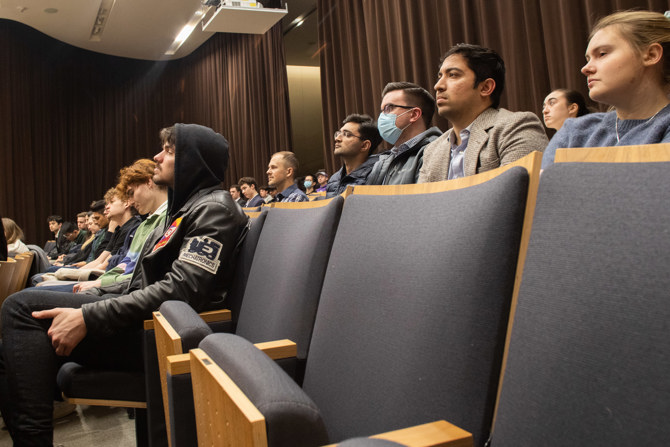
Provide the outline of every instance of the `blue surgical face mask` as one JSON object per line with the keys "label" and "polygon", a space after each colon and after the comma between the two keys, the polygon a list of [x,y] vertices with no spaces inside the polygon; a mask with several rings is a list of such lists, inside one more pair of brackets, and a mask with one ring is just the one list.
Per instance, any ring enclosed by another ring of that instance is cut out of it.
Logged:
{"label": "blue surgical face mask", "polygon": [[304,186],[307,188],[309,188],[313,185],[312,181],[308,180],[305,180],[304,182]]}
{"label": "blue surgical face mask", "polygon": [[411,111],[412,110],[408,110],[400,115],[380,113],[378,118],[377,125],[380,134],[384,140],[391,144],[395,144],[403,132],[411,123],[401,129],[396,126],[396,121],[397,117],[401,116]]}

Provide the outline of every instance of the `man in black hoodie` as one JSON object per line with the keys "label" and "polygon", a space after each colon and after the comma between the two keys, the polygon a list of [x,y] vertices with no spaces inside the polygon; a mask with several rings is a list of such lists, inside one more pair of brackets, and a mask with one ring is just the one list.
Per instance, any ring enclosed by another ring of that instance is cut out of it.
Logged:
{"label": "man in black hoodie", "polygon": [[224,137],[203,126],[178,124],[161,131],[162,151],[154,157],[157,164],[153,182],[168,186],[168,211],[165,227],[158,228],[148,237],[130,283],[121,294],[98,296],[29,290],[9,296],[2,309],[2,364],[0,368],[0,410],[16,446],[51,446],[53,437],[52,410],[56,373],[63,362],[74,361],[83,365],[108,369],[142,370],[142,322],[166,300],[184,300],[198,311],[222,307],[234,261],[235,247],[247,229],[247,219],[221,186],[228,161],[228,143]]}

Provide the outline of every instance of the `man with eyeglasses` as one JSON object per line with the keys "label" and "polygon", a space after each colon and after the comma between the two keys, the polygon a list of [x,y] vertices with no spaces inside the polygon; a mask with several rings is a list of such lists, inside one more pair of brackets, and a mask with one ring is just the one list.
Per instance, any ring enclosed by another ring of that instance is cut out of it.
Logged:
{"label": "man with eyeglasses", "polygon": [[530,112],[512,112],[499,107],[500,99],[504,87],[505,77],[504,61],[495,51],[477,45],[459,44],[450,49],[443,58],[435,87],[439,115],[449,121],[453,127],[442,136],[426,148],[419,183],[438,181],[463,177],[490,170],[517,160],[535,150],[543,151],[548,143],[542,124],[537,116]]}
{"label": "man with eyeglasses", "polygon": [[430,93],[418,85],[407,82],[392,82],[386,85],[382,93],[381,112],[378,119],[377,126],[383,139],[394,146],[391,149],[381,154],[367,180],[367,184],[377,185],[394,184],[411,184],[417,182],[423,161],[424,148],[443,133],[436,127],[429,127],[435,110],[435,100]]}
{"label": "man with eyeglasses", "polygon": [[328,181],[326,188],[326,197],[330,198],[343,193],[348,185],[359,185],[365,183],[373,167],[378,159],[378,155],[371,155],[382,141],[380,134],[372,118],[367,115],[351,114],[344,119],[341,129],[334,133],[334,154],[340,157],[342,164],[341,169],[332,175]]}

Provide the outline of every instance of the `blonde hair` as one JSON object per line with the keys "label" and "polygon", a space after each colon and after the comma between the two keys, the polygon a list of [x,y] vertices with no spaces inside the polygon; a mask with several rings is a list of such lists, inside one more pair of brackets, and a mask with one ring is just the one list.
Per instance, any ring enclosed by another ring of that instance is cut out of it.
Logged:
{"label": "blonde hair", "polygon": [[620,11],[602,18],[595,24],[589,37],[589,42],[595,34],[595,33],[606,27],[615,26],[623,38],[635,49],[639,52],[643,51],[652,44],[657,43],[661,45],[663,49],[663,54],[661,65],[664,84],[667,86],[670,82],[670,19],[661,13],[649,11]]}
{"label": "blonde hair", "polygon": [[115,187],[108,189],[104,196],[104,199],[107,204],[111,203],[114,199],[115,198],[117,198],[121,200],[125,200],[124,195],[124,194],[121,190],[116,187]]}
{"label": "blonde hair", "polygon": [[10,244],[15,242],[18,240],[24,240],[24,234],[20,227],[15,223],[12,219],[3,217],[2,220],[2,224],[4,228],[4,232],[7,243]]}

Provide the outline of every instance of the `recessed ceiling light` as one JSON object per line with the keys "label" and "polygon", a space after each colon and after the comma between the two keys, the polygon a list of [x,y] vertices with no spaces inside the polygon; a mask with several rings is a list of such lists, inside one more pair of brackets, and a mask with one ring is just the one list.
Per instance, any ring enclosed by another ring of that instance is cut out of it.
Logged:
{"label": "recessed ceiling light", "polygon": [[44,12],[49,14],[53,14],[58,12],[58,9],[54,8],[48,8],[44,9]]}
{"label": "recessed ceiling light", "polygon": [[178,35],[172,44],[165,53],[165,55],[174,55],[181,46],[188,38],[201,20],[201,16],[203,15],[203,11],[199,9],[194,14],[188,23],[183,27]]}

